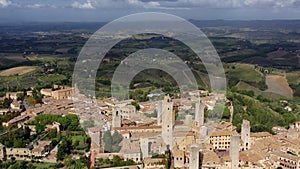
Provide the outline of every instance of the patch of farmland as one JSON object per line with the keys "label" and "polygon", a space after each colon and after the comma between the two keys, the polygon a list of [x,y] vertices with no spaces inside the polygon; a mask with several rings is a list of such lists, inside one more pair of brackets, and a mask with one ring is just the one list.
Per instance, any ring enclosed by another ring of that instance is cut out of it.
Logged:
{"label": "patch of farmland", "polygon": [[35,70],[36,70],[37,67],[35,66],[18,66],[20,67],[16,67],[4,70],[0,72],[0,76],[6,76],[21,75],[31,72]]}
{"label": "patch of farmland", "polygon": [[268,87],[268,90],[267,88],[266,92],[270,92],[278,94],[288,98],[292,98],[293,96],[293,90],[291,89],[285,76],[275,75],[267,75],[266,78],[266,83]]}

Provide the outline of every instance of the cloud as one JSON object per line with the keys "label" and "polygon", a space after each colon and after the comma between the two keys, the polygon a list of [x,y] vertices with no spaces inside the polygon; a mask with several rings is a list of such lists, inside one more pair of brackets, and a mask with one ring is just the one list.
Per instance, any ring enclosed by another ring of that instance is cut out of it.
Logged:
{"label": "cloud", "polygon": [[[293,7],[300,7],[300,0],[56,0],[52,1],[48,0],[46,1],[38,0],[40,1],[34,0],[27,1],[21,0],[0,0],[0,7],[11,7],[38,8],[55,7],[62,8],[69,7],[83,9],[130,9],[134,8],[143,9],[172,9],[170,10],[201,8],[226,8],[224,9],[233,8],[277,8],[277,9]],[[39,2],[34,4],[34,3],[30,4],[29,2]]]}
{"label": "cloud", "polygon": [[186,9],[198,7],[202,7],[223,8],[237,8],[242,6],[243,4],[242,0],[86,0],[85,2],[81,2],[75,1],[72,5],[73,8],[82,8],[86,9],[103,8],[136,8],[157,9]]}
{"label": "cloud", "polygon": [[246,6],[255,7],[270,7],[281,8],[293,6],[296,2],[296,0],[245,0],[244,3]]}
{"label": "cloud", "polygon": [[80,2],[76,1],[72,3],[71,7],[75,8],[86,9],[93,9],[97,8],[104,9],[111,9],[130,8],[158,8],[160,7],[160,3],[157,1],[150,1],[132,0],[87,0],[84,2]]}
{"label": "cloud", "polygon": [[0,7],[6,7],[12,4],[11,3],[9,0],[8,0],[0,0]]}
{"label": "cloud", "polygon": [[[205,8],[222,8],[226,9],[237,8],[272,8],[279,9],[293,7],[300,7],[300,0],[56,0],[52,1],[52,0],[43,1],[39,0],[37,4],[31,4],[27,1],[21,0],[14,0],[12,3],[12,0],[0,0],[0,7],[5,7],[9,6],[14,7],[12,6],[23,8],[21,7],[30,8],[44,8],[48,7],[67,8],[69,7],[81,9],[144,9],[166,9],[173,10]],[[34,2],[33,0],[29,2]]]}
{"label": "cloud", "polygon": [[144,1],[136,0],[127,0],[127,2],[131,5],[133,5],[137,7],[150,8],[158,8],[160,7],[160,3],[156,1],[142,2]]}
{"label": "cloud", "polygon": [[46,4],[29,4],[24,7],[28,8],[32,8],[36,9],[41,8],[58,8],[54,5]]}
{"label": "cloud", "polygon": [[71,6],[74,8],[85,9],[95,9],[95,7],[93,5],[91,0],[87,0],[87,1],[83,3],[78,3],[80,2],[76,1],[74,3],[73,2]]}
{"label": "cloud", "polygon": [[184,7],[195,8],[199,7],[216,8],[235,8],[243,6],[241,0],[179,0],[173,1],[167,0],[169,1],[161,1],[164,3],[161,3],[162,5],[176,7]]}

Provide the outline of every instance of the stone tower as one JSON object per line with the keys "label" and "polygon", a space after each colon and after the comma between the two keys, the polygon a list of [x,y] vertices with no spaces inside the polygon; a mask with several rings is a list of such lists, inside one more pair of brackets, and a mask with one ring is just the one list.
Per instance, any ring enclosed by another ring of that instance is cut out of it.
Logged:
{"label": "stone tower", "polygon": [[149,139],[147,138],[142,138],[144,139],[140,139],[140,146],[142,154],[142,159],[144,159],[150,157],[149,151],[150,153]]}
{"label": "stone tower", "polygon": [[203,102],[199,101],[197,103],[196,101],[195,108],[195,120],[197,124],[197,126],[203,126],[204,124],[204,116],[205,104]]}
{"label": "stone tower", "polygon": [[232,102],[230,102],[229,111],[230,109],[230,122],[231,124],[233,120],[234,108]]}
{"label": "stone tower", "polygon": [[191,144],[190,147],[190,154],[189,169],[199,169],[200,165],[199,167],[200,163],[200,148],[199,144],[193,143],[195,144]]}
{"label": "stone tower", "polygon": [[173,138],[172,137],[173,130],[173,126],[175,123],[175,115],[173,111],[173,103],[171,99],[168,94],[168,96],[165,96],[165,97],[162,104],[162,137],[165,143],[172,149]]}
{"label": "stone tower", "polygon": [[201,142],[205,142],[203,141],[208,140],[208,128],[205,126],[201,126],[200,129],[200,134],[199,134]]}
{"label": "stone tower", "polygon": [[162,123],[162,102],[164,101],[158,101],[157,104],[157,125],[159,125],[159,127]]}
{"label": "stone tower", "polygon": [[232,135],[230,139],[231,139],[230,142],[230,150],[229,154],[230,152],[231,164],[231,169],[239,169],[239,158],[240,142],[240,136],[236,135]]}
{"label": "stone tower", "polygon": [[114,108],[112,112],[112,125],[113,129],[115,127],[121,127],[121,115],[119,109],[115,108]]}
{"label": "stone tower", "polygon": [[246,150],[250,149],[250,122],[247,120],[243,120],[242,124],[241,133],[241,138],[243,142],[243,149]]}

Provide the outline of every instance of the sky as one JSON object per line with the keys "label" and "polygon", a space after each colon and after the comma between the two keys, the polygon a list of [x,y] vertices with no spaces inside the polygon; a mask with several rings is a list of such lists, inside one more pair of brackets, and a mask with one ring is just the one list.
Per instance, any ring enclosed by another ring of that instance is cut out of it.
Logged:
{"label": "sky", "polygon": [[33,21],[48,22],[103,22],[111,21],[120,17],[130,14],[141,12],[160,12],[173,14],[186,19],[207,20],[223,19],[226,20],[259,20],[282,19],[300,19],[300,0],[0,0],[0,22],[31,22]]}

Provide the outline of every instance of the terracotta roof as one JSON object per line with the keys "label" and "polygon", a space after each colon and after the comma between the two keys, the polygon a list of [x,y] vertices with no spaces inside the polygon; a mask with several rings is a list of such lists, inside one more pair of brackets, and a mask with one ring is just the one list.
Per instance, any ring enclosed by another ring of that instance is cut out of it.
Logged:
{"label": "terracotta roof", "polygon": [[117,130],[132,130],[147,129],[161,129],[161,126],[141,126],[137,127],[133,126],[134,127],[115,127],[112,129]]}
{"label": "terracotta roof", "polygon": [[250,136],[253,137],[268,137],[273,135],[268,132],[259,132],[257,133],[250,133]]}
{"label": "terracotta roof", "polygon": [[218,136],[226,136],[235,135],[238,133],[233,131],[223,130],[225,131],[216,131],[210,134],[212,135],[210,135],[211,137]]}
{"label": "terracotta roof", "polygon": [[159,163],[164,162],[167,160],[164,158],[145,158],[144,161],[144,163],[148,164],[149,163]]}
{"label": "terracotta roof", "polygon": [[209,163],[213,163],[212,162],[219,164],[217,163],[220,163],[220,160],[218,156],[215,152],[211,151],[206,151],[205,153],[204,151],[203,160],[203,164]]}

